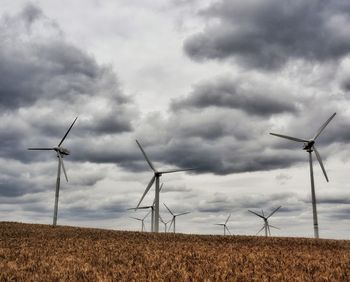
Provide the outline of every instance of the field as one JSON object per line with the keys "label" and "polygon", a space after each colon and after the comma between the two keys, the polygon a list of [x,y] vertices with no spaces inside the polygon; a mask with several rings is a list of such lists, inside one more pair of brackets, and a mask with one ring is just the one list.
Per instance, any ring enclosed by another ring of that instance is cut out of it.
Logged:
{"label": "field", "polygon": [[141,281],[315,281],[350,281],[350,241],[320,240],[297,238],[268,238],[248,236],[216,236],[175,234],[157,234],[115,231],[60,226],[55,228],[47,225],[40,225],[0,222],[0,281]]}

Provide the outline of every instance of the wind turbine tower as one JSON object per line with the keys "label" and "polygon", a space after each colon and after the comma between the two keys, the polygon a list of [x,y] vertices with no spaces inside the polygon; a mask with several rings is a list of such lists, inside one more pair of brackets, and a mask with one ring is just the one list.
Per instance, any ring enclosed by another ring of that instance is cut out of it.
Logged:
{"label": "wind turbine tower", "polygon": [[316,202],[316,197],[314,181],[313,168],[312,152],[314,151],[317,159],[320,165],[327,182],[329,181],[328,177],[325,170],[321,157],[315,145],[316,140],[328,124],[334,117],[337,114],[335,113],[330,116],[326,122],[319,128],[317,132],[312,139],[308,140],[279,134],[273,133],[269,133],[272,135],[283,138],[298,142],[304,143],[303,151],[304,149],[309,155],[310,176],[311,184],[312,207],[313,212],[314,238],[319,238],[319,233],[318,220]]}
{"label": "wind turbine tower", "polygon": [[58,160],[58,167],[56,184],[55,199],[54,209],[53,220],[53,226],[56,226],[57,222],[58,206],[59,195],[60,183],[61,167],[63,171],[67,182],[68,182],[68,179],[63,160],[63,157],[69,155],[70,151],[67,149],[62,147],[62,144],[72,128],[78,117],[77,116],[59,143],[57,147],[49,148],[28,148],[28,150],[43,150],[47,151],[48,150],[52,150],[56,152]]}

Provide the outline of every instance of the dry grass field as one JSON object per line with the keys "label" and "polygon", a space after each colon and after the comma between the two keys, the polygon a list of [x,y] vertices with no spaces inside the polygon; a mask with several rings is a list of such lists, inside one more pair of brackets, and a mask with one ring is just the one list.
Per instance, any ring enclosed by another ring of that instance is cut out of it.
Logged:
{"label": "dry grass field", "polygon": [[54,227],[43,225],[25,224],[0,222],[0,281],[166,281],[350,281],[350,241],[322,240],[295,238],[268,238],[248,236],[220,236],[157,234],[115,231],[69,227]]}

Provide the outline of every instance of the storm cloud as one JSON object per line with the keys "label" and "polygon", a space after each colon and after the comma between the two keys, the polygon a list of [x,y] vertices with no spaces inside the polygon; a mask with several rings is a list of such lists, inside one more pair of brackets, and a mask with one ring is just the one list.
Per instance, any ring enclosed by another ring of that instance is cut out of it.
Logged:
{"label": "storm cloud", "polygon": [[17,15],[3,15],[0,20],[0,37],[2,44],[0,52],[0,103],[2,123],[1,144],[2,149],[0,154],[5,157],[10,157],[28,161],[27,155],[23,154],[22,150],[31,146],[47,146],[52,147],[57,145],[72,121],[77,115],[79,125],[74,128],[75,135],[87,138],[99,138],[107,134],[115,134],[132,131],[132,117],[137,116],[137,111],[131,100],[122,91],[116,75],[110,66],[99,65],[93,57],[67,41],[64,34],[55,22],[47,18],[38,6],[29,3]]}
{"label": "storm cloud", "polygon": [[197,85],[193,92],[186,98],[178,101],[173,102],[172,107],[175,110],[187,108],[196,108],[217,107],[237,109],[253,115],[269,116],[273,114],[284,113],[294,113],[297,111],[297,107],[290,97],[285,93],[275,93],[277,89],[272,89],[267,84],[263,85],[257,85],[248,80],[247,82],[242,80],[236,81],[228,79],[217,79],[212,82],[208,82]]}
{"label": "storm cloud", "polygon": [[350,34],[347,28],[350,22],[350,5],[347,0],[327,1],[320,0],[304,1],[271,0],[265,1],[250,0],[246,2],[222,0],[214,3],[199,13],[208,22],[203,31],[192,35],[185,40],[184,49],[187,55],[196,60],[213,59],[221,60],[234,59],[238,63],[246,67],[274,70],[281,68],[292,59],[299,59],[312,62],[326,62],[336,60],[348,54],[350,50]]}

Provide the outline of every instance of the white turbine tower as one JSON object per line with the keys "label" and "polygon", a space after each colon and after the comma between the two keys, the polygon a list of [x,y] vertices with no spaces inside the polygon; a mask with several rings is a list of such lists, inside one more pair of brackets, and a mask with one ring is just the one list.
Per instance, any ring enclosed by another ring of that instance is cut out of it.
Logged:
{"label": "white turbine tower", "polygon": [[159,184],[159,180],[163,173],[164,174],[177,172],[193,170],[194,169],[175,169],[162,171],[158,171],[148,157],[142,147],[140,143],[136,140],[136,142],[140,149],[145,159],[154,173],[154,174],[144,192],[136,208],[138,208],[145,196],[152,186],[155,181],[155,189],[154,210],[154,232],[159,232],[159,195],[160,189]]}
{"label": "white turbine tower", "polygon": [[63,156],[71,154],[69,153],[71,152],[67,149],[62,147],[61,146],[72,128],[78,117],[75,118],[75,119],[60,142],[59,143],[57,147],[49,148],[28,148],[28,150],[51,150],[56,151],[58,160],[58,167],[56,184],[55,199],[54,209],[53,222],[53,226],[56,226],[57,222],[58,205],[59,195],[60,184],[61,166],[64,173],[67,183],[68,179],[63,160]]}
{"label": "white turbine tower", "polygon": [[169,232],[171,228],[172,225],[173,227],[173,232],[174,234],[176,230],[175,227],[176,221],[176,217],[187,214],[191,213],[190,212],[186,212],[178,214],[174,214],[163,202],[164,205],[170,213],[172,216],[172,218],[171,223],[169,227]]}
{"label": "white turbine tower", "polygon": [[309,154],[310,175],[311,183],[311,189],[312,203],[313,213],[314,235],[315,238],[319,238],[318,218],[317,215],[316,200],[314,180],[313,169],[312,152],[314,151],[317,159],[320,165],[327,182],[329,181],[320,155],[318,151],[315,146],[315,142],[316,140],[328,124],[334,117],[336,114],[335,112],[319,129],[313,138],[308,140],[279,134],[273,133],[269,133],[272,135],[283,138],[291,140],[298,142],[304,143],[303,150],[306,150]]}
{"label": "white turbine tower", "polygon": [[264,228],[265,230],[265,234],[266,238],[268,235],[268,233],[270,237],[271,236],[270,227],[277,229],[280,229],[276,227],[269,224],[268,221],[268,220],[277,210],[281,208],[281,206],[275,209],[275,210],[271,212],[269,216],[265,217],[263,210],[262,209],[262,214],[259,214],[253,211],[249,210],[248,211],[263,219],[264,221],[264,223],[262,227],[257,233],[258,235]]}
{"label": "white turbine tower", "polygon": [[145,228],[144,220],[145,220],[150,213],[152,211],[149,211],[143,218],[129,217],[136,220],[141,221],[141,232],[144,232]]}
{"label": "white turbine tower", "polygon": [[230,213],[226,221],[224,222],[226,223],[220,224],[215,224],[213,225],[223,226],[224,234],[225,236],[226,234],[226,229],[231,236],[231,233],[228,228],[227,226],[227,222],[228,222],[231,215]]}

